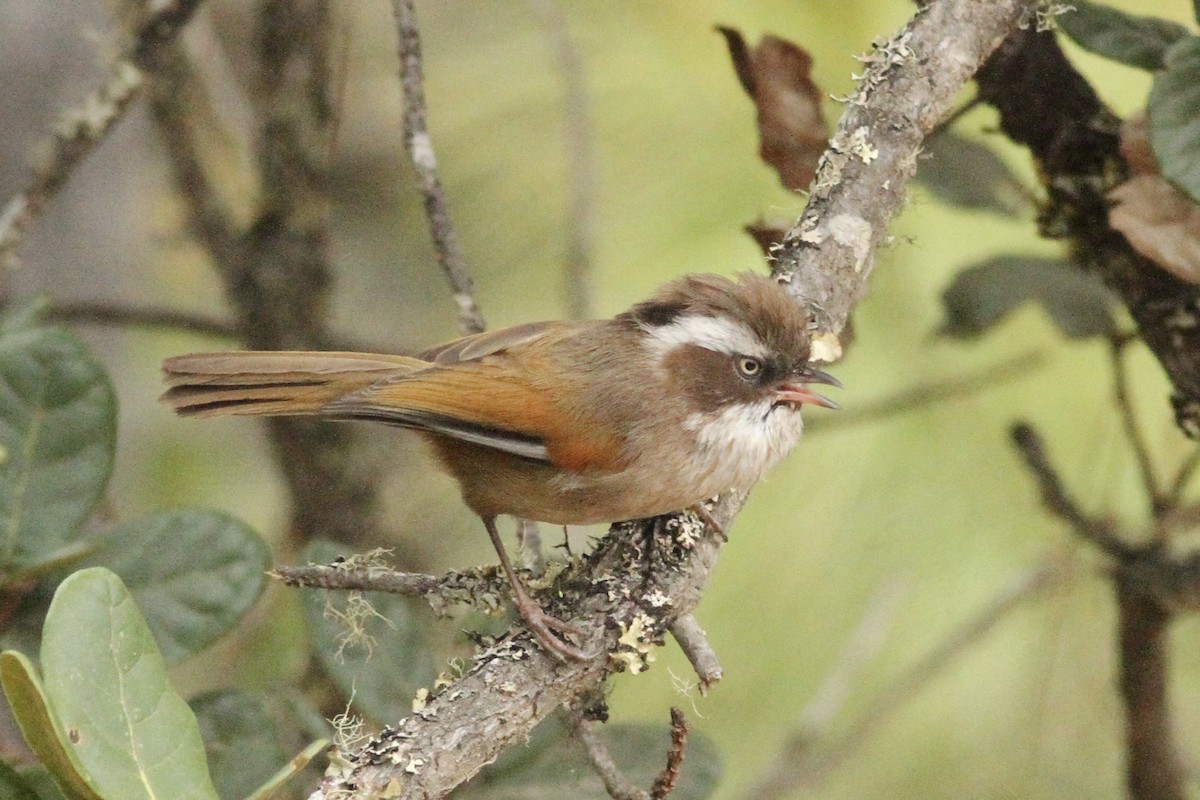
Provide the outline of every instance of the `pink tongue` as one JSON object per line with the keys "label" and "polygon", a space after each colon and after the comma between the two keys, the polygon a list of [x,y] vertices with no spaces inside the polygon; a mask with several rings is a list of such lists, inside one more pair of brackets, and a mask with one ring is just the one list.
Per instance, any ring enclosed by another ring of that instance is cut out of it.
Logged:
{"label": "pink tongue", "polygon": [[784,385],[777,391],[777,396],[780,401],[791,403],[798,405],[811,404],[831,409],[841,408],[838,404],[820,394],[800,385]]}

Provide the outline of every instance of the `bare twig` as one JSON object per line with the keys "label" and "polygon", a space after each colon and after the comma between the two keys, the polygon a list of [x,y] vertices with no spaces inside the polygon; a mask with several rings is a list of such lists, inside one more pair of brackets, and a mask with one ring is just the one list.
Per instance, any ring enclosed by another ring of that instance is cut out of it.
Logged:
{"label": "bare twig", "polygon": [[1085,514],[1067,493],[1057,472],[1049,460],[1040,436],[1033,427],[1025,423],[1018,423],[1012,427],[1011,432],[1014,443],[1029,469],[1037,480],[1042,493],[1043,503],[1050,512],[1067,522],[1076,534],[1094,544],[1107,554],[1119,559],[1129,558],[1133,552],[1132,548],[1115,535],[1110,524],[1103,520],[1094,519]]}
{"label": "bare twig", "polygon": [[815,785],[854,755],[891,715],[913,699],[940,674],[957,656],[966,651],[992,630],[1015,609],[1057,587],[1065,577],[1063,564],[1051,562],[1016,577],[979,611],[956,628],[925,656],[890,683],[862,715],[836,740],[815,751],[814,742],[803,736],[793,737],[785,747],[784,753],[774,761],[768,773],[746,797],[756,800],[770,800],[793,793],[797,787]]}
{"label": "bare twig", "polygon": [[200,0],[174,0],[164,5],[159,2],[157,10],[134,23],[134,30],[124,50],[114,63],[104,84],[89,96],[80,107],[63,116],[48,139],[47,158],[35,169],[27,186],[6,204],[0,216],[0,265],[11,258],[27,230],[47,204],[57,195],[77,166],[105,138],[139,94],[144,84],[143,70],[151,67],[166,43],[172,42],[200,4]]}
{"label": "bare twig", "polygon": [[[638,547],[632,524],[617,525],[578,569],[568,567],[551,588],[566,593],[569,605],[546,609],[583,632],[579,646],[587,652],[618,652],[607,661],[563,663],[531,646],[525,633],[482,656],[469,673],[429,703],[422,715],[407,717],[354,752],[341,754],[341,765],[310,798],[330,800],[354,786],[358,797],[426,798],[443,796],[528,733],[546,714],[597,687],[615,663],[639,664],[637,648],[630,650],[631,631],[646,630],[638,614],[663,614],[662,625],[692,611],[710,576],[723,537],[705,526],[676,563],[628,570],[623,563]],[[800,301],[816,316],[823,346],[831,351],[852,307],[865,292],[872,255],[902,202],[923,138],[951,108],[958,93],[975,68],[1017,23],[1029,4],[1023,0],[941,0],[925,7],[868,67],[861,91],[839,124],[835,142],[867,141],[879,154],[847,164],[827,163],[817,177],[819,186],[778,267]],[[744,501],[743,495],[723,496],[710,513],[726,529]],[[646,591],[660,592],[649,602]],[[662,631],[652,624],[651,637]]]}
{"label": "bare twig", "polygon": [[1191,479],[1200,465],[1200,446],[1194,446],[1178,470],[1166,495],[1166,502],[1169,507],[1173,508],[1179,505],[1183,500],[1183,496]]}
{"label": "bare twig", "polygon": [[604,785],[606,791],[613,800],[651,800],[650,792],[635,785],[620,771],[599,731],[600,723],[586,719],[577,711],[571,711],[570,718],[572,731],[582,746],[589,761]]}
{"label": "bare twig", "polygon": [[546,564],[539,524],[533,520],[518,518],[517,523],[517,534],[523,565],[528,570],[535,575],[540,575],[544,572]]}
{"label": "bare twig", "polygon": [[593,277],[595,162],[592,143],[590,104],[582,58],[568,27],[567,20],[558,0],[532,0],[531,5],[541,18],[554,48],[564,95],[565,139],[568,175],[569,209],[567,223],[567,273],[568,313],[573,318],[585,318],[590,315]]}
{"label": "bare twig", "polygon": [[689,613],[679,617],[670,625],[669,630],[692,665],[699,679],[699,690],[702,696],[721,679],[723,672],[716,654],[694,615]]}
{"label": "bare twig", "polygon": [[122,306],[117,304],[85,302],[59,302],[51,305],[45,314],[48,320],[70,324],[87,324],[161,328],[170,328],[208,336],[232,339],[239,339],[242,333],[231,323],[200,315],[163,308]]}
{"label": "bare twig", "polygon": [[1119,618],[1120,687],[1126,714],[1127,786],[1131,800],[1183,800],[1187,796],[1185,776],[1174,746],[1167,692],[1167,629],[1171,615],[1150,595],[1118,573],[1115,585]]}
{"label": "bare twig", "polygon": [[906,585],[905,581],[895,579],[886,583],[875,592],[858,624],[847,640],[826,677],[801,711],[796,726],[776,757],[767,767],[748,796],[754,798],[772,798],[787,794],[795,789],[796,778],[795,765],[811,758],[813,747],[819,744],[844,704],[863,669],[881,649]]}
{"label": "bare twig", "polygon": [[981,100],[977,95],[957,108],[940,122],[930,134],[930,138],[940,135],[951,127],[967,114],[982,104]]}
{"label": "bare twig", "polygon": [[466,334],[484,331],[485,324],[474,295],[473,283],[450,218],[449,208],[439,176],[434,148],[427,127],[420,38],[413,0],[392,0],[397,26],[401,80],[404,102],[404,134],[405,144],[419,178],[431,234],[439,262],[449,281],[458,307],[460,326]]}
{"label": "bare twig", "polygon": [[1114,337],[1110,342],[1109,352],[1114,384],[1113,390],[1119,416],[1127,439],[1133,451],[1152,517],[1158,517],[1165,508],[1166,499],[1160,488],[1148,446],[1138,426],[1135,412],[1129,392],[1128,375],[1125,356],[1130,339],[1122,337]]}
{"label": "bare twig", "polygon": [[681,767],[685,756],[689,732],[689,727],[682,711],[678,708],[672,706],[671,713],[671,746],[668,752],[667,763],[663,770],[656,779],[650,791],[650,800],[665,800],[673,791],[677,783]]}
{"label": "bare twig", "polygon": [[996,385],[1027,376],[1044,363],[1044,355],[1038,351],[1030,351],[972,372],[903,389],[883,399],[844,409],[836,415],[823,415],[805,423],[806,436],[816,431],[828,431],[854,425],[881,421],[942,402],[974,395]]}
{"label": "bare twig", "polygon": [[893,578],[878,588],[869,599],[866,610],[839,653],[831,669],[799,714],[796,733],[812,742],[824,734],[840,712],[863,671],[882,649],[902,599],[908,588],[910,582],[901,578]]}

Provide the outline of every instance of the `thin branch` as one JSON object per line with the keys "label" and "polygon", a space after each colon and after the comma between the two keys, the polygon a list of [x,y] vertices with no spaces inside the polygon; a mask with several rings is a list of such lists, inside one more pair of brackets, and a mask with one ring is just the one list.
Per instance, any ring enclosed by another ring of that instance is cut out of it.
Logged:
{"label": "thin branch", "polygon": [[813,316],[814,355],[831,362],[842,355],[841,335],[853,306],[864,294],[874,263],[875,251],[885,239],[890,222],[902,206],[909,181],[915,174],[923,141],[953,109],[962,88],[988,56],[1012,32],[1034,4],[1025,0],[941,0],[923,5],[910,24],[891,38],[878,40],[873,51],[862,59],[866,68],[821,161],[810,191],[808,206],[779,249],[772,272]]}
{"label": "thin branch", "polygon": [[570,32],[563,9],[557,0],[532,0],[531,5],[541,18],[554,49],[563,91],[569,202],[567,225],[567,282],[569,315],[576,319],[587,318],[591,313],[593,280],[595,165],[589,96],[581,54]]}
{"label": "thin branch", "polygon": [[176,329],[202,335],[236,340],[241,338],[241,332],[231,323],[202,315],[162,308],[123,306],[116,304],[93,302],[60,302],[51,304],[46,313],[47,320],[70,324],[87,324]]}
{"label": "thin branch", "polygon": [[655,781],[650,792],[650,800],[665,800],[673,791],[677,783],[680,771],[685,755],[690,730],[683,712],[679,708],[671,707],[671,746],[668,752],[667,764]]}
{"label": "thin branch", "polygon": [[1152,517],[1157,518],[1165,508],[1166,499],[1160,488],[1148,446],[1139,428],[1129,391],[1128,374],[1125,356],[1130,339],[1121,337],[1111,339],[1109,350],[1114,385],[1113,389],[1119,417],[1126,437],[1134,453],[1139,473],[1150,509]]}
{"label": "thin branch", "polygon": [[1200,464],[1200,446],[1194,446],[1178,470],[1166,495],[1167,506],[1172,508],[1177,506],[1182,502],[1184,493]]}
{"label": "thin branch", "polygon": [[1049,460],[1040,436],[1033,427],[1025,423],[1018,423],[1011,428],[1011,436],[1027,467],[1037,480],[1042,493],[1043,505],[1054,515],[1067,522],[1077,535],[1091,542],[1107,554],[1119,559],[1129,559],[1133,554],[1133,549],[1114,534],[1111,526],[1104,520],[1093,519],[1084,513],[1066,491],[1057,472]]}
{"label": "thin branch", "polygon": [[606,791],[613,800],[651,800],[651,793],[635,785],[620,771],[599,731],[599,723],[584,718],[576,709],[569,714],[573,734],[582,746],[589,761],[604,785]]}
{"label": "thin branch", "polygon": [[882,421],[946,401],[972,396],[997,385],[1027,376],[1045,363],[1044,353],[1038,351],[1029,351],[997,363],[966,373],[900,390],[882,399],[843,409],[836,415],[823,415],[805,423],[806,436],[816,431],[829,431],[855,425]]}
{"label": "thin branch", "polygon": [[699,679],[698,687],[701,695],[706,695],[709,689],[722,679],[723,672],[715,652],[694,615],[689,613],[678,617],[669,627],[670,632],[693,667]]}
{"label": "thin branch", "polygon": [[940,135],[951,127],[967,114],[982,104],[982,100],[976,95],[968,101],[957,108],[936,126],[930,135],[930,138]]}
{"label": "thin branch", "polygon": [[811,739],[793,737],[783,755],[776,759],[770,772],[747,797],[756,800],[768,800],[793,793],[799,786],[813,786],[850,759],[893,714],[913,699],[947,668],[957,656],[967,651],[991,631],[1013,611],[1028,602],[1049,592],[1062,582],[1066,573],[1062,564],[1051,562],[1017,576],[977,613],[962,623],[921,659],[890,683],[860,717],[837,739],[815,752]]}
{"label": "thin branch", "polygon": [[172,41],[198,8],[201,0],[173,0],[135,24],[135,30],[121,55],[114,62],[103,85],[89,96],[81,106],[64,115],[50,135],[44,149],[48,154],[43,163],[36,167],[27,186],[8,201],[0,215],[0,266],[12,259],[26,231],[65,184],[78,165],[102,142],[138,96],[144,85],[143,70],[151,66],[165,44]]}
{"label": "thin branch", "polygon": [[546,564],[539,524],[533,520],[517,518],[517,533],[522,562],[524,567],[535,575],[540,575],[544,572]]}
{"label": "thin branch", "polygon": [[[675,619],[693,610],[711,574],[722,540],[720,533],[687,520],[687,549],[670,548],[670,563],[641,563],[664,547],[643,549],[642,523],[617,524],[589,557],[563,571],[542,599],[553,601],[546,610],[584,633],[577,644],[585,651],[611,653],[608,659],[566,664],[534,647],[524,630],[481,656],[471,671],[428,703],[422,715],[409,716],[353,752],[338,754],[342,768],[327,776],[309,800],[331,800],[352,787],[359,797],[423,798],[444,796],[513,744],[523,741],[542,718],[595,688],[615,667],[644,665],[641,652]],[[983,59],[1014,29],[1030,4],[1024,0],[941,0],[925,7],[898,36],[889,39],[868,69],[861,91],[839,124],[834,142],[867,141],[879,154],[846,165],[824,164],[809,207],[778,265],[780,275],[817,319],[817,332],[837,338],[852,307],[866,291],[871,258],[903,200],[924,137],[952,107],[957,94]],[[726,529],[746,498],[733,494],[721,497],[710,513]],[[828,353],[833,347],[826,337],[821,340]]]}
{"label": "thin branch", "polygon": [[1115,586],[1119,618],[1120,688],[1126,714],[1126,778],[1131,800],[1184,800],[1187,796],[1185,775],[1173,742],[1172,724],[1167,694],[1167,630],[1171,616],[1158,602],[1119,572]]}
{"label": "thin branch", "polygon": [[796,786],[795,764],[811,759],[814,746],[818,745],[843,707],[864,668],[881,651],[907,582],[893,578],[874,593],[860,621],[846,641],[826,677],[801,711],[796,725],[778,754],[767,767],[748,796],[755,799],[780,797],[793,792]]}
{"label": "thin branch", "polygon": [[473,283],[450,218],[449,208],[439,176],[433,143],[427,128],[420,35],[413,0],[392,0],[396,19],[400,62],[400,73],[404,104],[404,141],[418,175],[431,234],[438,260],[450,283],[459,312],[460,326],[465,333],[476,333],[485,330],[485,324],[474,295]]}
{"label": "thin branch", "polygon": [[288,586],[333,590],[376,591],[412,597],[421,597],[439,590],[443,585],[444,579],[433,575],[380,569],[365,566],[350,568],[343,564],[330,565],[276,566],[267,574],[278,579]]}

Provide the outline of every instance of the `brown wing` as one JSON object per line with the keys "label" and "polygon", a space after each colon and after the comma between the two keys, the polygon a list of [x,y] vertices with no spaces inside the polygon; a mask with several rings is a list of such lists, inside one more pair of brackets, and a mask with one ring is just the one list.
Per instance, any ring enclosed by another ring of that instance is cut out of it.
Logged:
{"label": "brown wing", "polygon": [[323,413],[341,418],[372,420],[415,428],[548,463],[570,471],[605,471],[619,467],[621,442],[605,429],[570,419],[548,399],[544,391],[533,387],[505,364],[502,356],[437,366],[375,384],[327,405]]}

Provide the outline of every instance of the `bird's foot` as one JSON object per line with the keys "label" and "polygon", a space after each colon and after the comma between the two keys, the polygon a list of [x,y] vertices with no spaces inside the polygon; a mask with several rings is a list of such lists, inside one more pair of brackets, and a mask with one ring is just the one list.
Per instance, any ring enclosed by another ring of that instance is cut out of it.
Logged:
{"label": "bird's foot", "polygon": [[596,654],[590,654],[566,641],[554,632],[566,636],[582,637],[582,631],[577,627],[546,613],[537,602],[522,593],[516,598],[516,608],[521,618],[543,648],[562,661],[571,660],[581,662],[591,660]]}

